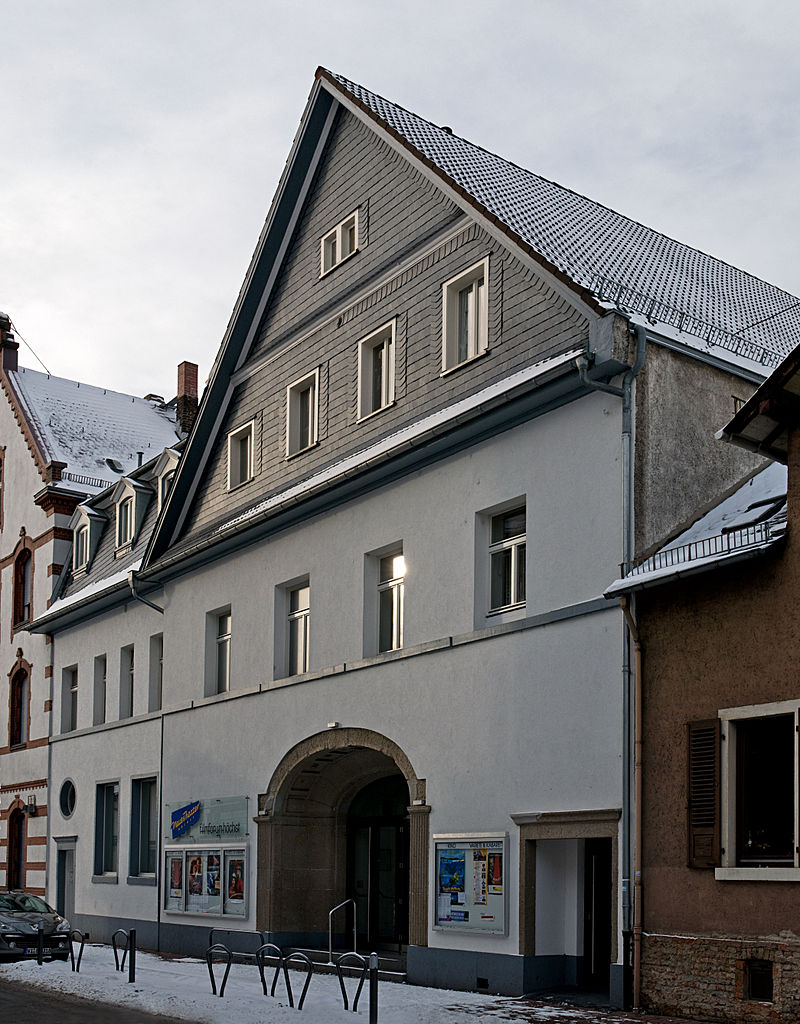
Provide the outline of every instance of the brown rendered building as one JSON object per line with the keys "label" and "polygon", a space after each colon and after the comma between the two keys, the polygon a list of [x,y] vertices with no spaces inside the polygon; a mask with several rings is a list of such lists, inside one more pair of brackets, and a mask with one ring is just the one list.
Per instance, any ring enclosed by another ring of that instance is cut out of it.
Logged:
{"label": "brown rendered building", "polygon": [[606,596],[620,597],[639,640],[641,711],[641,814],[640,967],[635,976],[635,1003],[654,1011],[732,1022],[800,1021],[800,862],[798,826],[798,722],[800,699],[800,349],[798,345],[718,436],[775,459],[725,502],[612,587]]}

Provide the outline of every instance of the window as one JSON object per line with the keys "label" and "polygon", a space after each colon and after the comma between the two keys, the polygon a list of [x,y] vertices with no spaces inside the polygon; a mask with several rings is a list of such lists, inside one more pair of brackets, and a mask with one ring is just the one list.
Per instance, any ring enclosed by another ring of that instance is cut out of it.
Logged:
{"label": "window", "polygon": [[116,545],[118,548],[131,543],[133,534],[133,497],[128,497],[120,501],[117,507],[117,536]]}
{"label": "window", "polygon": [[158,634],[150,637],[148,711],[156,711],[161,709],[162,703],[163,675],[163,634]]}
{"label": "window", "polygon": [[63,669],[62,676],[62,703],[61,707],[62,723],[62,732],[74,731],[78,726],[78,666]]}
{"label": "window", "polygon": [[526,598],[526,508],[525,505],[491,516],[489,553],[490,563],[490,613],[524,605]]}
{"label": "window", "polygon": [[154,875],[156,870],[158,826],[158,805],[157,780],[154,778],[132,779],[131,810],[130,852],[129,872],[130,876]]}
{"label": "window", "polygon": [[120,719],[132,717],[134,706],[134,674],[135,670],[134,657],[134,645],[129,645],[121,649],[120,656],[120,685],[119,692],[120,696],[119,715]]}
{"label": "window", "polygon": [[89,546],[89,531],[88,526],[79,526],[75,533],[73,556],[73,568],[76,572],[86,567],[88,562]]}
{"label": "window", "polygon": [[358,365],[359,391],[358,414],[359,418],[364,418],[391,404],[394,400],[394,341],[395,325],[393,321],[379,329],[360,342],[358,352]]}
{"label": "window", "polygon": [[381,557],[379,561],[378,586],[378,651],[383,652],[403,648],[403,638],[404,592],[406,567],[404,557],[401,550]]}
{"label": "window", "polygon": [[443,372],[450,370],[486,351],[488,347],[488,303],[487,294],[488,272],[488,257],[443,285]]}
{"label": "window", "polygon": [[94,873],[96,876],[116,875],[118,862],[119,814],[119,782],[112,782],[98,785],[96,793],[95,844]]}
{"label": "window", "polygon": [[228,488],[233,489],[250,480],[254,476],[253,465],[253,424],[252,422],[228,434]]}
{"label": "window", "polygon": [[103,654],[94,658],[94,666],[93,725],[103,724],[106,719],[107,661],[107,656]]}
{"label": "window", "polygon": [[172,485],[176,471],[174,469],[162,475],[159,485],[159,510],[165,502]]}
{"label": "window", "polygon": [[358,245],[358,211],[354,211],[321,239],[321,276],[327,273],[357,251]]}
{"label": "window", "polygon": [[716,867],[717,879],[793,879],[800,875],[800,830],[798,826],[798,787],[800,700],[721,710],[716,720],[689,723],[689,862],[691,867]]}
{"label": "window", "polygon": [[310,604],[310,588],[307,582],[303,585],[294,588],[288,591],[288,674],[292,675],[307,672],[309,663],[309,626]]}
{"label": "window", "polygon": [[16,558],[14,565],[14,587],[13,614],[15,626],[29,621],[32,614],[32,555],[30,549],[23,549]]}
{"label": "window", "polygon": [[318,369],[287,387],[287,458],[311,447],[317,443],[317,406],[319,374]]}
{"label": "window", "polygon": [[27,671],[21,668],[11,679],[10,707],[9,738],[10,747],[17,746],[27,743],[28,737],[29,713],[29,677]]}
{"label": "window", "polygon": [[228,610],[217,617],[216,642],[216,693],[223,693],[228,691],[230,683],[230,659],[231,637],[231,614]]}
{"label": "window", "polygon": [[59,804],[62,815],[66,818],[70,817],[74,811],[76,800],[76,792],[74,784],[71,780],[67,779],[62,784],[59,795]]}

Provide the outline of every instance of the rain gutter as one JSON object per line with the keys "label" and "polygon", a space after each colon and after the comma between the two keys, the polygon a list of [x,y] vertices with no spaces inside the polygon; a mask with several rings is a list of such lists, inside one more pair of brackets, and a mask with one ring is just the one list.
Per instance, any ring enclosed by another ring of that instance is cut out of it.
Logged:
{"label": "rain gutter", "polygon": [[[589,377],[590,358],[588,353],[583,353],[576,361],[581,383],[589,387],[622,399],[623,494],[622,499],[623,539],[623,560],[628,564],[634,557],[634,502],[633,413],[633,382],[644,364],[647,340],[646,327],[629,321],[629,328],[636,338],[636,351],[633,364],[625,371],[621,388]],[[626,941],[622,966],[627,966],[630,938],[633,933],[633,919],[631,885],[631,865],[632,813],[635,809],[632,804],[632,775],[636,773],[632,761],[632,716],[635,706],[631,665],[631,639],[630,626],[626,619],[623,629],[623,770],[622,861],[623,936]]]}

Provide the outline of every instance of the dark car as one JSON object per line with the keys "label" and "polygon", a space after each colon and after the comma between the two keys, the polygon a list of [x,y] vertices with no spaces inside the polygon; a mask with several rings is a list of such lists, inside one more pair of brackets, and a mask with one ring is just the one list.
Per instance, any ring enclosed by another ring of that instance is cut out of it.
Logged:
{"label": "dark car", "polygon": [[40,931],[42,938],[42,955],[45,960],[57,959],[66,960],[69,956],[69,940],[70,924],[38,896],[23,891],[15,890],[0,893],[0,960],[20,960],[38,957]]}

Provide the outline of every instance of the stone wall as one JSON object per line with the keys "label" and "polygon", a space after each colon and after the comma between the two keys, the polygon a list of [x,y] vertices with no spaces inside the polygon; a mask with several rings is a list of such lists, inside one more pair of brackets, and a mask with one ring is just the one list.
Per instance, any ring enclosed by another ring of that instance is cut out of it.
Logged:
{"label": "stone wall", "polygon": [[[729,1024],[753,1024],[765,1021],[790,1023],[800,1021],[800,938],[792,933],[782,933],[776,936],[759,937],[716,938],[703,936],[675,936],[646,934],[643,939],[642,970],[642,1006],[652,1012],[690,1017]],[[752,961],[768,961],[772,966],[772,1002],[751,997]]]}

